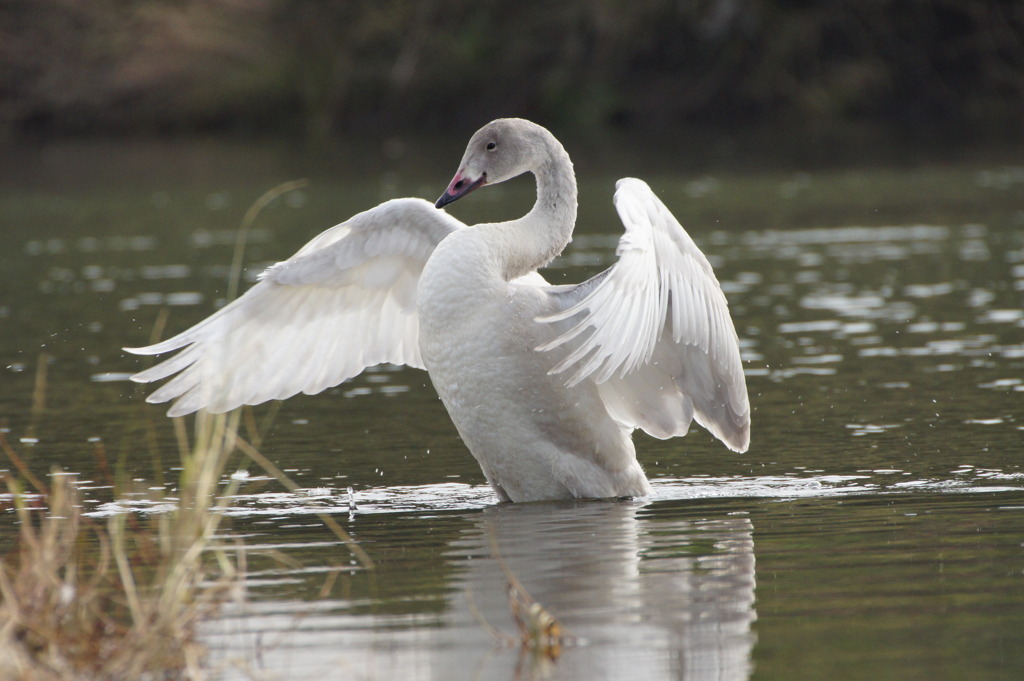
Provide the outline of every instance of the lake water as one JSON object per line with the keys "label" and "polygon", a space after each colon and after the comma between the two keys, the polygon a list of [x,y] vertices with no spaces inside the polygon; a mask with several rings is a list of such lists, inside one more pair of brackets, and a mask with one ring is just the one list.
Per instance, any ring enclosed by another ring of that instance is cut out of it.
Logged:
{"label": "lake water", "polygon": [[[232,529],[251,550],[248,597],[203,626],[213,663],[223,678],[452,679],[1020,679],[1024,666],[1024,167],[998,160],[963,160],[806,171],[799,169],[672,173],[670,161],[624,159],[614,174],[598,163],[580,163],[582,208],[577,238],[546,274],[553,283],[577,282],[611,264],[620,227],[610,201],[615,177],[631,173],[645,177],[708,255],[725,289],[743,346],[753,417],[751,449],[733,454],[697,427],[685,438],[662,442],[637,434],[638,452],[655,488],[650,500],[499,506],[421,371],[382,366],[328,392],[254,410],[255,422],[267,424],[261,449],[305,489],[287,494],[255,470],[230,509]],[[169,335],[205,317],[222,301],[237,227],[248,205],[272,185],[306,176],[310,185],[277,201],[261,214],[247,244],[247,280],[324,228],[394,195],[437,198],[463,151],[456,142],[435,157],[395,140],[380,149],[345,148],[299,155],[274,145],[84,143],[10,150],[0,162],[0,425],[40,475],[56,464],[90,481],[89,513],[146,512],[168,498],[177,454],[172,425],[124,377],[147,364],[118,348],[147,343],[157,322]],[[507,589],[509,574],[560,623],[568,637],[556,656],[521,650]],[[533,184],[523,181],[477,192],[450,211],[466,221],[514,217],[530,206]],[[134,481],[133,503],[106,506],[97,446]],[[375,561],[375,570],[363,570],[316,517],[322,511],[333,514]],[[10,541],[12,515],[0,536]]]}

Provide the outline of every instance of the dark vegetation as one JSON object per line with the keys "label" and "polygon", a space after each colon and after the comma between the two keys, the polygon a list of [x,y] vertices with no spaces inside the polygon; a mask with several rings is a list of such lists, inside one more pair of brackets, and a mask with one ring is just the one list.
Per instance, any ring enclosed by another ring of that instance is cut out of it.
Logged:
{"label": "dark vegetation", "polygon": [[0,134],[190,133],[202,132],[297,133],[317,138],[369,130],[464,131],[495,115],[520,115],[590,133],[614,129],[659,132],[691,124],[735,131],[752,126],[865,125],[904,130],[925,126],[998,135],[1016,130],[1024,103],[1024,3],[1014,0],[603,0],[562,2],[487,0],[113,0],[5,0],[0,6]]}

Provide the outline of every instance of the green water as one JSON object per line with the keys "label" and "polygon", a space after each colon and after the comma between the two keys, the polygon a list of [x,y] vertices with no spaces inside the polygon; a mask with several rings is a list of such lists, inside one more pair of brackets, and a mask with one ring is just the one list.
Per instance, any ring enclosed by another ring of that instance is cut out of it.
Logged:
{"label": "green water", "polygon": [[[421,371],[383,366],[321,395],[290,399],[274,414],[261,449],[306,489],[291,495],[253,474],[231,507],[232,527],[254,551],[274,549],[297,560],[298,568],[253,555],[248,598],[203,629],[223,678],[245,678],[247,666],[271,678],[418,679],[1018,679],[1024,670],[1024,170],[1000,161],[970,160],[834,169],[670,173],[664,158],[645,165],[631,156],[620,163],[581,164],[581,222],[576,240],[546,274],[554,283],[576,282],[612,263],[619,227],[609,199],[616,176],[632,173],[646,178],[710,257],[726,292],[741,337],[753,410],[752,446],[745,455],[731,453],[700,429],[666,443],[637,435],[639,454],[656,490],[649,501],[498,506]],[[12,150],[0,163],[0,426],[39,475],[58,465],[90,480],[89,512],[142,512],[169,496],[177,448],[170,424],[124,376],[146,364],[118,348],[147,343],[155,323],[166,315],[166,335],[208,316],[223,296],[236,228],[247,206],[273,184],[308,176],[310,186],[271,205],[259,218],[247,248],[248,280],[324,228],[394,195],[437,198],[462,152],[455,144],[444,162],[416,150],[391,158],[377,149],[298,154],[278,145],[95,143]],[[574,635],[556,661],[533,659],[499,634],[514,635],[502,564]],[[524,181],[475,193],[451,211],[468,222],[514,216],[530,205],[533,185]],[[332,512],[379,564],[375,572],[360,570],[312,514]],[[133,504],[105,505],[105,472],[94,454],[99,446],[136,481]],[[0,540],[9,541],[14,515],[7,513]],[[45,373],[45,386],[33,408],[33,391]]]}

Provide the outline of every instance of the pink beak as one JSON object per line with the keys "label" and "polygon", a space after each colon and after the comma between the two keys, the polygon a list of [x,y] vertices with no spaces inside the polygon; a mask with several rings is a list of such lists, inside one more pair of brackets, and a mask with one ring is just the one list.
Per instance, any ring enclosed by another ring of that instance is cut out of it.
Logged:
{"label": "pink beak", "polygon": [[441,208],[468,194],[482,185],[486,183],[486,173],[474,181],[470,181],[463,177],[461,169],[455,176],[445,191],[435,204],[436,208]]}

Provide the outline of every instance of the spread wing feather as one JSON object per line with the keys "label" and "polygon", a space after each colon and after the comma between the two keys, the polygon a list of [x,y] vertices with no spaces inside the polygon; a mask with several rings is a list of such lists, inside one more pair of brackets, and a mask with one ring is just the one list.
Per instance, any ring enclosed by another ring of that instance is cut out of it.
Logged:
{"label": "spread wing feather", "polygon": [[143,384],[178,374],[148,397],[149,402],[159,403],[174,400],[168,415],[184,415],[203,408],[214,413],[303,393],[314,394],[354,376],[367,367],[386,362],[423,368],[419,349],[416,291],[422,268],[438,243],[463,224],[423,200],[399,198],[357,215],[314,238],[289,259],[270,267],[251,290],[202,322],[166,341],[142,348],[125,348],[134,354],[153,355],[179,350],[178,354],[132,377]]}
{"label": "spread wing feather", "polygon": [[566,373],[569,387],[588,380],[595,382],[611,415],[626,426],[637,427],[660,439],[685,434],[694,418],[733,450],[745,451],[749,444],[750,411],[737,336],[724,295],[708,260],[669,211],[643,181],[627,177],[616,184],[615,205],[626,230],[617,247],[618,261],[599,277],[568,291],[553,293],[562,310],[537,319],[563,329],[567,320],[572,326],[538,348],[541,352],[562,348],[563,357],[550,373]]}

